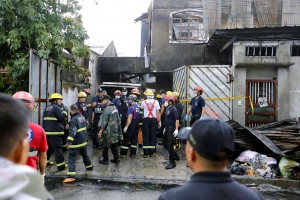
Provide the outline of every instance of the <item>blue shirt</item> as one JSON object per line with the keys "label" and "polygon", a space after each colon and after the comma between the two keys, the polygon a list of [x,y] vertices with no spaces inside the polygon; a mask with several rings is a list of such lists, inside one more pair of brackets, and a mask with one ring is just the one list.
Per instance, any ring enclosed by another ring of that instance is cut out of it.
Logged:
{"label": "blue shirt", "polygon": [[136,104],[133,105],[128,108],[128,114],[129,114],[133,115],[133,119],[139,119],[140,115],[139,106]]}
{"label": "blue shirt", "polygon": [[200,96],[199,98],[193,97],[190,102],[190,104],[192,107],[192,115],[197,115],[201,116],[202,112],[202,108],[205,107],[205,100]]}
{"label": "blue shirt", "polygon": [[172,105],[172,106],[166,108],[165,111],[166,109],[165,116],[165,126],[168,127],[175,127],[176,123],[176,120],[179,120],[178,112],[175,106]]}

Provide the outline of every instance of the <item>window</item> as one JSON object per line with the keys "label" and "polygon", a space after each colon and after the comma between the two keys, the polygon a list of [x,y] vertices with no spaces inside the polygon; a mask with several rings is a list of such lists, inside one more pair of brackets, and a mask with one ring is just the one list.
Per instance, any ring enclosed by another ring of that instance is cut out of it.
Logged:
{"label": "window", "polygon": [[171,19],[172,25],[170,28],[170,41],[175,42],[182,42],[187,43],[191,42],[192,43],[197,42],[195,43],[202,42],[207,42],[208,38],[206,32],[203,27],[203,16],[202,12],[198,11],[179,11],[171,13]]}
{"label": "window", "polygon": [[275,57],[276,55],[276,47],[274,46],[246,46],[246,53],[245,51],[246,56],[251,57]]}
{"label": "window", "polygon": [[291,56],[300,56],[300,45],[292,45],[291,48]]}

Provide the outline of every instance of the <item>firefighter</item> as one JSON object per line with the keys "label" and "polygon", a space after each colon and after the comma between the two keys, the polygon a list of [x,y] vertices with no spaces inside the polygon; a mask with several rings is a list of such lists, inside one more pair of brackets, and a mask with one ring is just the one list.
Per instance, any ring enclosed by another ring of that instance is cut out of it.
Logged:
{"label": "firefighter", "polygon": [[79,110],[80,114],[81,114],[85,117],[87,125],[89,124],[87,119],[88,115],[87,105],[85,101],[86,101],[87,94],[86,93],[81,91],[81,92],[78,93],[78,102],[77,100],[76,104]]}
{"label": "firefighter", "polygon": [[104,95],[103,98],[102,103],[105,107],[103,111],[102,115],[98,124],[99,130],[98,135],[98,139],[99,137],[101,147],[103,147],[103,151],[102,153],[103,159],[99,160],[99,163],[102,164],[108,165],[108,149],[110,148],[115,159],[109,160],[113,163],[119,163],[119,156],[117,147],[117,143],[121,140],[123,140],[123,136],[120,124],[121,123],[117,108],[116,107],[110,100],[110,98],[108,95]]}
{"label": "firefighter", "polygon": [[[39,171],[43,178],[43,183],[44,181],[45,174],[47,162],[47,153],[48,147],[46,138],[46,134],[43,128],[37,124],[30,122],[28,131],[27,132],[27,140],[29,144],[30,147],[27,161],[27,165],[30,166]],[[32,95],[27,92],[21,91],[17,92],[13,95],[14,100],[15,99],[20,99],[25,106],[27,107],[30,112],[32,112],[35,102],[35,101]]]}
{"label": "firefighter", "polygon": [[143,135],[143,152],[142,156],[145,158],[151,157],[155,156],[156,142],[156,129],[161,127],[161,123],[160,118],[161,120],[159,109],[160,111],[160,107],[158,101],[154,99],[154,94],[152,90],[151,89],[147,89],[144,93],[147,99],[142,102],[141,109],[143,109],[143,125],[142,129]]}
{"label": "firefighter", "polygon": [[194,94],[196,94],[196,96],[191,99],[189,108],[188,109],[187,113],[185,117],[185,119],[188,123],[189,119],[189,115],[190,113],[192,114],[190,122],[190,126],[192,126],[195,121],[201,118],[204,114],[205,100],[200,96],[203,94],[203,90],[200,86],[196,86],[194,89]]}
{"label": "firefighter", "polygon": [[[138,140],[138,143],[139,147],[142,147],[143,142],[142,129],[142,125],[143,125],[142,121],[142,117],[140,117],[139,122]],[[138,88],[134,88],[131,90],[131,94],[133,94],[137,96],[138,101],[137,103],[140,108],[142,102],[140,90]],[[144,110],[140,109],[140,116],[143,116],[143,111]]]}
{"label": "firefighter", "polygon": [[88,170],[93,170],[93,166],[91,162],[91,160],[87,152],[87,136],[86,121],[85,117],[81,114],[80,115],[79,109],[77,105],[73,105],[70,107],[70,111],[71,119],[69,125],[69,135],[67,139],[67,146],[69,150],[68,159],[68,165],[69,170],[67,174],[68,178],[65,179],[64,182],[71,182],[75,181],[74,177],[76,176],[76,158],[79,153],[82,156],[85,167]]}
{"label": "firefighter", "polygon": [[103,107],[104,107],[102,103],[102,98],[100,99],[99,97],[97,104],[96,103],[92,110],[92,126],[93,136],[92,134],[93,142],[93,147],[96,148],[100,148],[98,138],[98,124],[103,111]]}
{"label": "firefighter", "polygon": [[122,95],[120,99],[121,103],[121,112],[122,116],[121,119],[121,123],[122,131],[125,127],[127,122],[128,114],[128,99],[127,94],[128,92],[126,88],[123,88],[122,91]]}
{"label": "firefighter", "polygon": [[112,104],[113,102],[116,107],[117,107],[120,118],[122,118],[121,105],[121,94],[122,94],[120,90],[116,90],[114,93],[115,98],[112,100]]}
{"label": "firefighter", "polygon": [[60,110],[60,106],[62,103],[62,95],[58,93],[53,93],[50,97],[50,99],[51,105],[47,106],[43,114],[43,127],[46,132],[48,145],[49,148],[47,152],[47,159],[49,160],[53,152],[55,153],[55,158],[56,164],[58,171],[63,171],[66,167],[66,166],[62,152],[63,141],[62,140],[64,136],[64,131],[65,117],[61,109]]}
{"label": "firefighter", "polygon": [[140,112],[139,111],[139,107],[137,103],[137,96],[133,94],[129,96],[128,105],[128,116],[127,123],[123,130],[124,134],[124,139],[122,143],[120,154],[120,158],[125,158],[127,157],[127,153],[129,146],[129,141],[130,143],[130,157],[135,157],[136,155],[137,146],[138,140],[137,142],[138,137],[139,121]]}
{"label": "firefighter", "polygon": [[179,160],[179,157],[173,147],[176,143],[176,138],[178,134],[179,123],[179,119],[178,112],[175,106],[174,107],[175,101],[176,101],[174,96],[172,95],[165,95],[165,101],[169,104],[166,108],[165,117],[165,126],[163,138],[163,142],[164,146],[167,150],[169,153],[169,164],[164,168],[169,169],[171,169],[176,167],[176,165],[175,160]]}

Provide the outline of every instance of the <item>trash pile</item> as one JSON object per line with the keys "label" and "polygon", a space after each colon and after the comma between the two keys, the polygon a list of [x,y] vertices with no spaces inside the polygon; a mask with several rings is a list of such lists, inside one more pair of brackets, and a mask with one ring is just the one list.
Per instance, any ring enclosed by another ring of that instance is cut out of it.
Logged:
{"label": "trash pile", "polygon": [[241,125],[234,121],[228,121],[227,123],[232,126],[235,131],[236,137],[235,145],[237,150],[233,154],[236,158],[231,165],[230,170],[232,174],[269,178],[283,177],[287,178],[300,180],[300,128],[297,119],[289,119],[253,128],[252,129]]}

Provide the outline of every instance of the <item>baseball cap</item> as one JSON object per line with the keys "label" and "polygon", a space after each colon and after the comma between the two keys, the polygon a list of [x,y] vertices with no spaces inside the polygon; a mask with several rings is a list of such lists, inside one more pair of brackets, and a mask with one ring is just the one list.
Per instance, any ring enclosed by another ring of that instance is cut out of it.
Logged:
{"label": "baseball cap", "polygon": [[110,96],[108,95],[104,95],[102,98],[102,100],[108,99],[109,100],[110,100]]}
{"label": "baseball cap", "polygon": [[178,138],[182,140],[186,140],[190,142],[195,151],[205,158],[209,160],[215,161],[219,161],[226,160],[231,153],[234,149],[235,133],[231,126],[219,119],[206,118],[198,120],[194,123],[192,127],[183,128],[179,131]]}
{"label": "baseball cap", "polygon": [[98,93],[102,93],[103,92],[103,88],[98,88],[97,91]]}

